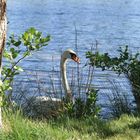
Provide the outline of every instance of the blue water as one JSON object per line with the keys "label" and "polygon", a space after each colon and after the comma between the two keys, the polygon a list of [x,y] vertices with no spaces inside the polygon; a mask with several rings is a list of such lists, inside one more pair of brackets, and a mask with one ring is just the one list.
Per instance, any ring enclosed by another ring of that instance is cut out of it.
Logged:
{"label": "blue water", "polygon": [[76,24],[78,32],[78,39],[80,50],[85,51],[88,49],[88,44],[97,40],[100,42],[100,46],[101,50],[108,51],[116,51],[117,47],[123,45],[127,44],[135,48],[139,47],[140,35],[140,4],[139,0],[107,0],[76,0],[67,0],[69,1],[61,0],[21,0],[23,1],[15,0],[8,0],[8,19],[10,22],[8,28],[8,34],[13,32],[17,34],[21,33],[31,26],[35,27],[44,33],[50,33],[53,39],[50,44],[46,50],[47,51],[55,52],[59,52],[60,48],[74,48],[74,44],[75,34],[74,24]]}
{"label": "blue water", "polygon": [[[45,35],[46,33],[51,35],[52,39],[48,46],[36,53],[31,57],[27,58],[22,64],[25,69],[34,71],[39,70],[43,80],[45,74],[52,69],[52,63],[55,70],[59,70],[59,66],[60,52],[68,48],[75,49],[75,27],[76,25],[78,36],[78,43],[79,57],[81,58],[82,66],[86,63],[85,56],[86,51],[90,50],[91,43],[95,43],[95,39],[99,42],[98,49],[102,52],[108,52],[112,54],[112,55],[116,55],[116,51],[120,46],[129,45],[131,51],[135,53],[135,52],[139,51],[140,37],[140,0],[20,0],[8,0],[7,9],[8,7],[7,14],[9,23],[8,26],[8,36],[12,33],[19,34],[23,32],[30,27],[34,27],[41,31]],[[112,79],[119,83],[119,86],[126,90],[130,90],[128,82],[125,78],[121,79],[113,75]],[[95,80],[95,84],[102,87],[101,80],[106,87],[110,87],[106,79],[104,83],[104,78],[97,77]],[[99,71],[99,73],[104,75],[105,74]],[[71,65],[75,65],[72,61]],[[106,92],[105,88],[103,91]],[[52,61],[52,56],[54,60]],[[24,74],[22,78],[23,80]]]}
{"label": "blue water", "polygon": [[[134,53],[139,50],[140,35],[140,4],[139,0],[105,0],[66,0],[68,1],[62,0],[21,0],[23,1],[15,0],[8,0],[8,11],[7,9],[9,25],[8,26],[8,36],[12,33],[19,34],[23,32],[30,27],[34,27],[36,28],[45,34],[47,33],[51,35],[52,39],[48,46],[38,53],[33,56],[30,60],[46,61],[46,59],[50,59],[52,56],[56,54],[55,58],[60,56],[60,51],[64,50],[67,48],[71,48],[75,49],[75,25],[78,33],[78,44],[80,55],[81,60],[85,61],[84,56],[86,51],[90,49],[91,43],[95,43],[95,39],[99,42],[98,49],[102,52],[110,52],[114,55],[119,46],[129,45],[131,49]],[[28,68],[30,66],[32,67],[37,66],[42,69],[46,69],[43,64],[38,66],[38,62],[33,64],[29,62],[23,65]]]}

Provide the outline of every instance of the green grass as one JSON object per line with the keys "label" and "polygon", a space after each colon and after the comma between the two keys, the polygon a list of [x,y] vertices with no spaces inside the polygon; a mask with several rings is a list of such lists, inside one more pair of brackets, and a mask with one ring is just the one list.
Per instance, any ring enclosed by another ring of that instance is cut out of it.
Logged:
{"label": "green grass", "polygon": [[0,132],[0,140],[106,140],[140,140],[140,117],[129,116],[127,115],[122,115],[119,119],[107,121],[102,121],[98,119],[92,119],[90,118],[82,120],[71,119],[66,117],[61,119],[48,121],[49,120],[34,120],[23,117],[20,112],[13,113],[7,112],[8,113],[4,113],[3,119],[4,123],[4,127],[3,131]]}

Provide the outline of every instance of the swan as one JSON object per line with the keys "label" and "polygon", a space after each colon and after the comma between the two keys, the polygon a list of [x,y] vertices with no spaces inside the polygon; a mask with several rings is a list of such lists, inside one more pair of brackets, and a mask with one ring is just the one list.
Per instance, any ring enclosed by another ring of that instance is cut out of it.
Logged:
{"label": "swan", "polygon": [[[49,118],[50,116],[54,116],[55,110],[59,110],[59,109],[61,106],[62,100],[58,98],[56,98],[45,96],[38,96],[36,97],[32,97],[29,99],[28,99],[27,103],[24,107],[25,112],[27,112],[26,114],[31,117],[33,117],[44,116]],[[72,101],[72,96],[70,88],[68,83],[66,71],[66,64],[69,59],[73,60],[78,63],[80,63],[80,61],[79,57],[77,57],[76,53],[72,50],[71,49],[67,49],[66,52],[65,50],[61,56],[60,65],[60,69],[62,81],[65,93],[66,93],[66,98],[65,96],[66,101]]]}
{"label": "swan", "polygon": [[67,49],[66,52],[65,50],[61,56],[60,67],[61,76],[63,85],[66,95],[66,99],[71,100],[72,98],[72,94],[68,83],[66,71],[66,64],[68,60],[69,59],[73,60],[78,63],[80,63],[80,60],[76,53],[71,49]]}

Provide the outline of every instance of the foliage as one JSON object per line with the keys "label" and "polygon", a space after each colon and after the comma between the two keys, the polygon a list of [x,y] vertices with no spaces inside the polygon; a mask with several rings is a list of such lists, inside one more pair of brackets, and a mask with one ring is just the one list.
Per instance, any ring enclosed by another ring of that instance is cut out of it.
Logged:
{"label": "foliage", "polygon": [[5,62],[2,71],[2,81],[0,84],[0,94],[4,97],[5,97],[5,93],[12,90],[12,83],[15,76],[19,74],[19,73],[23,71],[22,67],[19,66],[19,63],[28,56],[29,56],[34,52],[40,49],[44,46],[48,45],[48,43],[50,40],[50,36],[48,35],[45,37],[43,37],[42,33],[38,31],[34,28],[31,28],[26,31],[20,36],[16,37],[14,34],[9,37],[6,48],[5,48],[3,56],[5,60]]}
{"label": "foliage", "polygon": [[86,56],[90,61],[89,65],[95,66],[94,65],[98,68],[102,68],[102,70],[109,69],[110,69],[117,72],[118,74],[122,74],[123,73],[128,77],[132,84],[138,87],[140,87],[140,59],[139,61],[140,54],[138,53],[137,53],[133,55],[129,52],[128,47],[129,46],[125,46],[125,48],[121,48],[117,51],[120,53],[118,57],[110,57],[108,53],[101,54],[98,52],[95,53],[89,52],[86,53]]}
{"label": "foliage", "polygon": [[132,85],[132,89],[133,93],[137,106],[137,110],[140,111],[140,53],[132,54],[129,52],[128,47],[126,45],[124,49],[123,47],[118,50],[119,54],[119,56],[117,57],[110,57],[108,53],[101,54],[98,52],[94,53],[92,52],[88,52],[86,53],[86,57],[90,60],[89,65],[94,66],[98,67],[96,68],[101,68],[103,70],[109,69],[114,71],[119,74],[119,75],[123,73],[129,80]]}
{"label": "foliage", "polygon": [[98,95],[97,92],[99,91],[92,89],[90,89],[92,90],[88,93],[86,101],[85,101],[80,98],[76,98],[74,102],[75,103],[71,102],[65,103],[64,108],[65,108],[64,110],[65,114],[67,114],[69,116],[76,118],[83,118],[92,117],[90,116],[94,117],[98,116],[98,115],[100,111],[100,107],[98,106],[97,105],[97,99]]}

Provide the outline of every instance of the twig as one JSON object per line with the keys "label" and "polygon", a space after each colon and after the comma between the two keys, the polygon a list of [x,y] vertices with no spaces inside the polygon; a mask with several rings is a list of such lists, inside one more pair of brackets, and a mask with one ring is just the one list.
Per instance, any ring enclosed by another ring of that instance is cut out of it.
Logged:
{"label": "twig", "polygon": [[[77,65],[77,73],[78,79],[77,80],[78,84],[78,88],[79,98],[80,96],[81,89],[80,86],[80,67],[78,63]],[[77,55],[78,53],[78,37],[77,39],[78,35],[77,28],[76,29],[76,24],[74,24],[75,28],[75,45]]]}
{"label": "twig", "polygon": [[13,64],[10,70],[7,74],[2,81],[3,83],[5,81],[10,74],[13,68],[22,60],[27,56],[27,54],[25,55],[18,60],[18,61]]}

